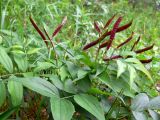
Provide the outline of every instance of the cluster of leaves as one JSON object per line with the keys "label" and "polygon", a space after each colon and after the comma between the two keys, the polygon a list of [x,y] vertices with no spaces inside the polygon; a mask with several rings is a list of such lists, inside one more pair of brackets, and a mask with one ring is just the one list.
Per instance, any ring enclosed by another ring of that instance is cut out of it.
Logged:
{"label": "cluster of leaves", "polygon": [[[50,111],[48,110],[49,117],[53,117],[55,120],[86,119],[96,119],[100,120],[111,119],[122,119],[124,118],[129,119],[134,118],[138,120],[146,117],[144,113],[148,110],[150,115],[153,119],[158,120],[158,114],[156,110],[160,109],[159,102],[159,97],[153,98],[150,102],[149,99],[152,95],[148,92],[149,97],[145,94],[140,94],[136,96],[137,93],[146,92],[145,89],[150,87],[153,88],[153,80],[150,74],[142,63],[148,63],[152,60],[139,60],[136,58],[136,54],[152,49],[153,45],[150,46],[143,49],[133,51],[140,39],[140,36],[138,39],[132,46],[131,50],[126,50],[118,49],[127,44],[132,38],[133,34],[125,41],[114,48],[114,41],[116,33],[124,30],[131,26],[132,22],[129,23],[120,27],[119,26],[123,17],[119,17],[114,24],[112,29],[109,32],[108,27],[115,17],[115,15],[110,19],[109,19],[102,29],[99,26],[95,21],[94,25],[99,34],[99,38],[96,40],[84,46],[82,50],[76,49],[73,51],[69,46],[67,42],[53,42],[53,38],[59,33],[61,29],[67,21],[67,17],[66,16],[54,31],[51,37],[50,36],[45,28],[43,28],[44,32],[37,25],[35,21],[30,16],[30,21],[44,42],[47,47],[41,48],[32,45],[26,41],[26,44],[30,44],[32,46],[26,45],[23,47],[18,45],[10,46],[4,42],[0,47],[0,62],[8,74],[3,74],[1,77],[0,86],[0,106],[3,106],[8,103],[11,107],[0,115],[0,119],[5,119],[16,111],[16,116],[20,115],[22,110],[27,108],[25,104],[29,105],[28,101],[24,98],[31,96],[29,89],[43,96],[43,98],[40,98],[41,108],[45,103],[45,109],[51,109],[52,116],[50,115]],[[96,56],[84,51],[85,50],[97,44],[100,44],[96,52]],[[107,37],[105,36],[109,36],[109,40],[105,41],[101,44],[99,43]],[[156,95],[157,93],[154,88],[152,91]],[[145,106],[140,102],[146,101]],[[105,50],[100,51],[101,48],[106,48]],[[147,86],[145,88],[141,88],[142,85]],[[6,81],[8,90],[7,91],[5,83]],[[44,102],[46,99],[50,104]],[[119,55],[112,55],[115,53]],[[144,82],[149,83],[145,85]]]}

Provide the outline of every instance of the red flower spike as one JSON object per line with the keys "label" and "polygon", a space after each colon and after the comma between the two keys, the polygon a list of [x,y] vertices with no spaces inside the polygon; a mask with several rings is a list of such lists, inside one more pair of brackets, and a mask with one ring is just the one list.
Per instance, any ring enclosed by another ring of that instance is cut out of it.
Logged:
{"label": "red flower spike", "polygon": [[29,18],[31,23],[32,23],[33,26],[39,34],[45,43],[48,48],[48,42],[46,40],[45,36],[41,30],[39,28],[35,22],[32,18],[31,15]]}
{"label": "red flower spike", "polygon": [[122,17],[119,17],[115,23],[113,27],[113,31],[112,29],[111,33],[108,45],[107,46],[107,51],[111,46],[112,42],[115,37],[116,32],[121,21],[122,21]]}
{"label": "red flower spike", "polygon": [[107,61],[115,59],[122,58],[122,56],[118,55],[114,55],[116,56],[113,56],[109,58],[105,58],[102,60]]}
{"label": "red flower spike", "polygon": [[116,15],[116,14],[112,16],[107,22],[104,27],[105,30],[111,23]]}
{"label": "red flower spike", "polygon": [[[93,46],[97,44],[105,38],[106,36],[111,35],[111,31],[108,31],[108,30],[103,34],[96,40],[92,42],[87,44],[87,45],[84,46],[83,50],[86,50]],[[132,25],[132,21],[130,22],[129,23],[122,26],[118,28],[116,32],[118,32],[122,31],[126,29]]]}
{"label": "red flower spike", "polygon": [[58,25],[58,26],[54,31],[52,35],[52,39],[55,35],[56,37],[56,35],[61,29],[63,27],[67,20],[67,17],[65,16],[62,21],[60,25]]}
{"label": "red flower spike", "polygon": [[137,50],[134,52],[138,54],[146,51],[147,51],[153,48],[154,44],[150,46],[139,50]]}
{"label": "red flower spike", "polygon": [[102,43],[99,47],[99,49],[106,47],[108,45],[109,41],[106,41]]}
{"label": "red flower spike", "polygon": [[99,27],[97,22],[95,20],[94,22],[94,27],[99,34],[101,33],[101,31]]}
{"label": "red flower spike", "polygon": [[132,51],[136,45],[137,45],[140,40],[141,37],[139,36],[137,40],[137,42],[136,40],[131,49],[131,51]]}
{"label": "red flower spike", "polygon": [[97,41],[94,41],[84,46],[83,50],[87,50],[89,48],[97,44],[99,41],[95,40]]}
{"label": "red flower spike", "polygon": [[44,27],[43,28],[45,33],[48,39],[48,41],[49,39],[52,46],[53,48],[54,46],[54,45],[50,37],[49,36],[49,35]]}
{"label": "red flower spike", "polygon": [[152,58],[150,59],[144,60],[140,60],[141,63],[148,63],[152,62]]}
{"label": "red flower spike", "polygon": [[131,36],[122,43],[117,46],[117,48],[119,48],[126,44],[126,43],[130,42],[130,41],[132,38],[134,33],[132,32]]}

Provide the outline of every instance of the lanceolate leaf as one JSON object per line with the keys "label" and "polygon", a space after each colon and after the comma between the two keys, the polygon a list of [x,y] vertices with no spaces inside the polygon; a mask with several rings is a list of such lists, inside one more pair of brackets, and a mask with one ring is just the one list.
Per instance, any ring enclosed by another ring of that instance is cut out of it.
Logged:
{"label": "lanceolate leaf", "polygon": [[99,120],[105,120],[104,113],[101,106],[100,105],[100,104],[97,98],[93,96],[85,94],[79,94],[81,95],[76,95],[75,94],[74,99],[76,102],[77,103],[82,107],[92,114]]}
{"label": "lanceolate leaf", "polygon": [[17,107],[14,107],[6,111],[1,114],[0,115],[0,120],[7,120],[7,118],[9,118],[19,107],[20,106],[15,106]]}
{"label": "lanceolate leaf", "polygon": [[9,79],[8,84],[8,90],[11,96],[12,104],[15,106],[20,105],[22,101],[23,95],[23,87],[21,83],[14,80],[15,79],[17,78],[15,78],[11,79],[13,78]]}
{"label": "lanceolate leaf", "polygon": [[51,109],[53,117],[55,120],[71,120],[72,117],[74,112],[75,112],[74,106],[73,105],[70,101],[60,98],[56,97],[52,97],[50,101],[51,105]]}
{"label": "lanceolate leaf", "polygon": [[20,78],[16,80],[19,82],[20,82],[26,87],[44,96],[51,97],[55,96],[59,96],[58,90],[57,90],[55,86],[46,80],[41,78],[35,77],[33,78]]}
{"label": "lanceolate leaf", "polygon": [[149,102],[149,100],[148,96],[144,93],[139,93],[141,94],[136,95],[134,99],[133,98],[131,105],[131,109],[134,111],[138,111],[136,112],[141,111],[148,109],[147,108],[147,106]]}
{"label": "lanceolate leaf", "polygon": [[[103,34],[96,40],[90,43],[89,43],[83,47],[83,50],[86,50],[91,47],[97,44],[101,41],[107,36],[111,35],[111,31],[113,30],[109,31],[108,30]],[[116,32],[118,32],[122,31],[126,29],[132,25],[132,21],[130,22],[129,23],[122,26],[118,28]]]}
{"label": "lanceolate leaf", "polygon": [[116,15],[116,14],[112,16],[107,22],[104,27],[105,30],[110,24],[113,20]]}
{"label": "lanceolate leaf", "polygon": [[160,96],[158,96],[150,100],[149,105],[148,103],[148,107],[149,109],[160,110]]}
{"label": "lanceolate leaf", "polygon": [[[150,74],[146,68],[144,66],[138,59],[134,58],[129,58],[124,61],[131,63],[136,63],[132,65],[136,68],[136,69],[141,71],[145,74],[146,74],[149,79],[152,80],[151,74],[150,76]],[[154,81],[152,81],[152,82],[153,82]]]}
{"label": "lanceolate leaf", "polygon": [[44,41],[46,45],[47,46],[48,46],[48,42],[46,40],[45,36],[41,30],[39,28],[35,22],[30,15],[30,21],[35,29],[36,29],[39,34]]}
{"label": "lanceolate leaf", "polygon": [[118,69],[117,74],[117,78],[123,73],[125,72],[127,65],[123,62],[121,60],[117,60]]}
{"label": "lanceolate leaf", "polygon": [[[28,61],[26,56],[20,55],[14,55],[14,59],[18,67],[22,72],[26,72],[26,71],[28,67]],[[23,59],[22,60],[22,58],[23,58]]]}
{"label": "lanceolate leaf", "polygon": [[13,71],[13,66],[12,62],[10,58],[6,52],[5,49],[0,46],[0,62],[8,72],[12,73]]}
{"label": "lanceolate leaf", "polygon": [[2,106],[6,99],[6,90],[4,82],[0,79],[0,108]]}
{"label": "lanceolate leaf", "polygon": [[115,23],[111,32],[110,39],[109,40],[109,44],[107,46],[107,51],[111,46],[112,42],[115,37],[116,32],[121,21],[122,21],[122,17],[119,17]]}
{"label": "lanceolate leaf", "polygon": [[130,88],[132,88],[134,80],[135,80],[136,76],[136,71],[134,67],[128,64],[128,68],[130,75],[130,80],[129,85],[130,83]]}

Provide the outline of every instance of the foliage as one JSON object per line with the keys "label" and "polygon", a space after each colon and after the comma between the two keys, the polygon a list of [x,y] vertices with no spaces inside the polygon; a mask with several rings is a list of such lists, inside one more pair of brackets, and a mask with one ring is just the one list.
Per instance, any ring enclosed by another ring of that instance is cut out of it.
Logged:
{"label": "foliage", "polygon": [[[108,3],[106,6],[105,2],[73,1],[57,1],[53,3],[46,1],[26,1],[18,1],[18,5],[14,6],[14,12],[12,6],[16,1],[8,1],[6,5],[3,0],[1,27],[0,50],[0,69],[1,73],[0,86],[0,105],[1,119],[13,118],[30,119],[32,117],[39,119],[72,120],[95,119],[101,120],[110,119],[135,119],[137,120],[150,118],[151,119],[158,120],[160,116],[158,112],[160,108],[159,103],[160,99],[156,90],[155,85],[159,78],[157,66],[159,59],[158,36],[160,32],[158,28],[159,23],[149,17],[149,13],[142,14],[132,11],[133,9],[129,7],[128,2],[124,1]],[[123,7],[129,12],[120,12]],[[154,17],[158,17],[159,13],[155,11]],[[106,21],[106,17],[109,20],[105,23],[101,21]],[[98,10],[95,14],[92,10]],[[9,11],[9,15],[4,14]],[[149,12],[153,10],[148,8]],[[24,118],[28,115],[30,118]],[[34,28],[36,32],[33,33]]]}

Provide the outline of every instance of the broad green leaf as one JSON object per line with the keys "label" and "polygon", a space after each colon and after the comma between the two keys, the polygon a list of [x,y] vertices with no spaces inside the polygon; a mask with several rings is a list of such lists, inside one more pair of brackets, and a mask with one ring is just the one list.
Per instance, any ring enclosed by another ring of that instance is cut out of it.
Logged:
{"label": "broad green leaf", "polygon": [[148,110],[149,112],[149,113],[153,119],[154,120],[160,120],[160,114],[152,110]]}
{"label": "broad green leaf", "polygon": [[77,74],[78,78],[78,79],[82,79],[83,78],[87,75],[88,71],[81,69],[79,69]]}
{"label": "broad green leaf", "polygon": [[72,78],[76,78],[78,69],[79,69],[78,66],[71,62],[66,62],[68,69],[69,73],[71,74]]}
{"label": "broad green leaf", "polygon": [[133,85],[133,83],[136,77],[136,71],[134,67],[128,64],[128,68],[130,75],[130,82],[129,83],[131,88]]}
{"label": "broad green leaf", "polygon": [[117,74],[117,78],[123,73],[125,72],[127,65],[120,60],[117,60],[118,69]]}
{"label": "broad green leaf", "polygon": [[14,55],[14,59],[18,67],[22,72],[26,72],[26,71],[28,67],[28,62],[26,57],[21,55]]}
{"label": "broad green leaf", "polygon": [[149,102],[149,100],[148,96],[144,93],[139,93],[141,94],[136,95],[134,99],[132,101],[131,105],[131,109],[134,111],[142,111],[147,109],[147,106]]}
{"label": "broad green leaf", "polygon": [[38,52],[41,48],[33,48],[28,51],[27,52],[28,55],[33,54]]}
{"label": "broad green leaf", "polygon": [[8,84],[8,90],[11,96],[12,104],[15,106],[20,105],[22,101],[23,95],[23,87],[21,83],[14,80],[15,79],[17,78],[15,78],[11,79],[13,78],[9,79]]}
{"label": "broad green leaf", "polygon": [[6,90],[4,82],[0,79],[0,108],[2,106],[6,99]]}
{"label": "broad green leaf", "polygon": [[62,82],[57,75],[53,75],[49,76],[49,77],[51,81],[58,89],[63,90],[63,83]]}
{"label": "broad green leaf", "polygon": [[47,62],[39,62],[38,61],[37,66],[34,70],[34,72],[38,72],[42,70],[48,69],[52,67],[54,68],[56,66],[54,64]]}
{"label": "broad green leaf", "polygon": [[74,85],[72,80],[68,79],[64,81],[63,86],[63,90],[70,93],[74,93],[74,95],[77,91],[78,90],[74,87],[76,86]]}
{"label": "broad green leaf", "polygon": [[3,41],[2,36],[0,36],[0,45]]}
{"label": "broad green leaf", "polygon": [[160,96],[158,96],[150,100],[149,105],[148,103],[148,108],[151,109],[160,110]]}
{"label": "broad green leaf", "polygon": [[0,47],[0,62],[8,72],[12,73],[13,71],[13,66],[12,62],[10,58],[6,52],[4,48]]}
{"label": "broad green leaf", "polygon": [[132,111],[133,114],[136,120],[148,120],[146,115],[142,112]]}
{"label": "broad green leaf", "polygon": [[101,106],[100,107],[100,103],[96,97],[90,95],[84,94],[78,94],[80,95],[76,95],[75,94],[74,99],[76,102],[78,104],[89,112],[93,115],[99,120],[105,120],[104,113],[104,112]]}
{"label": "broad green leaf", "polygon": [[59,74],[61,78],[62,81],[64,81],[67,77],[69,74],[66,67],[64,66],[63,65],[60,69]]}
{"label": "broad green leaf", "polygon": [[121,92],[119,91],[123,90],[123,94],[130,97],[134,97],[135,88],[134,90],[130,89],[130,87],[128,83],[129,75],[127,73],[122,75],[118,78],[117,77],[116,71],[115,74],[110,74],[106,72],[104,72],[102,73],[98,76],[98,79],[108,86],[109,87],[114,91],[117,92]]}
{"label": "broad green leaf", "polygon": [[59,96],[59,94],[57,88],[52,84],[46,80],[41,78],[36,77],[34,78],[30,78],[18,79],[19,83],[20,82],[26,87],[44,96],[51,97],[55,96]]}
{"label": "broad green leaf", "polygon": [[23,49],[23,46],[16,44],[18,45],[15,45],[11,46],[11,49]]}
{"label": "broad green leaf", "polygon": [[134,58],[129,58],[125,60],[127,62],[134,63],[136,64],[133,64],[135,68],[141,71],[145,74],[146,74],[149,79],[153,81],[151,76],[149,72],[148,71],[144,66],[138,59]]}
{"label": "broad green leaf", "polygon": [[72,103],[68,100],[63,99],[56,97],[52,97],[50,100],[51,105],[51,109],[53,117],[55,120],[71,120],[72,117],[74,112],[75,112],[75,109]]}
{"label": "broad green leaf", "polygon": [[78,90],[79,91],[83,92],[87,92],[91,87],[91,81],[88,75],[83,78],[77,81],[76,83]]}
{"label": "broad green leaf", "polygon": [[11,52],[14,54],[25,55],[25,54],[26,53],[21,50],[12,50]]}
{"label": "broad green leaf", "polygon": [[7,118],[9,118],[19,107],[20,106],[15,106],[17,107],[14,107],[6,111],[1,114],[0,115],[0,120],[7,120]]}

